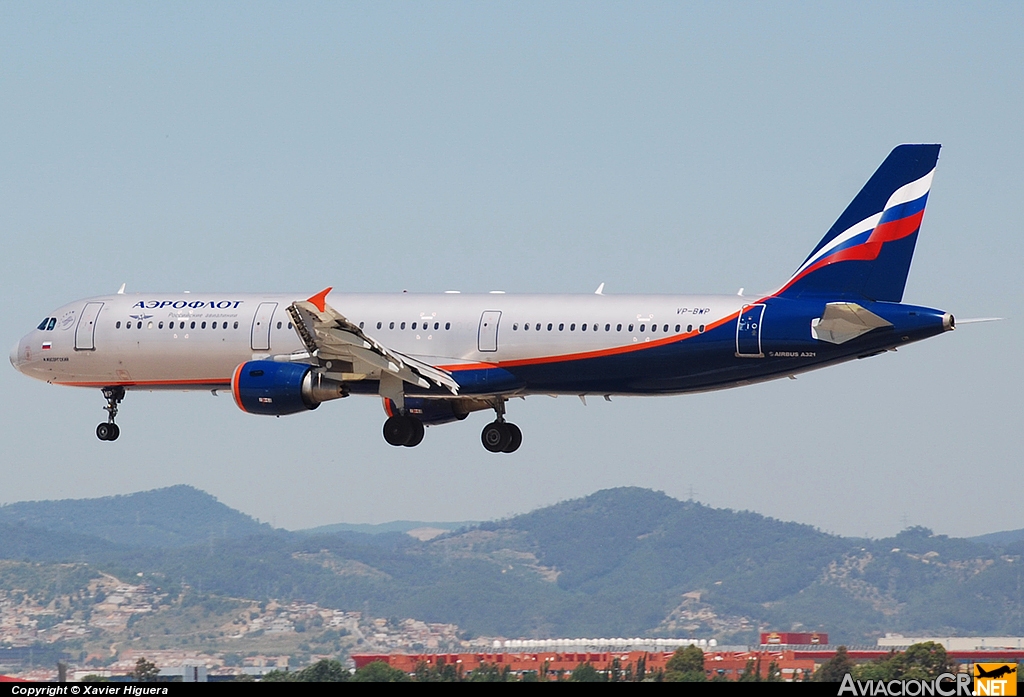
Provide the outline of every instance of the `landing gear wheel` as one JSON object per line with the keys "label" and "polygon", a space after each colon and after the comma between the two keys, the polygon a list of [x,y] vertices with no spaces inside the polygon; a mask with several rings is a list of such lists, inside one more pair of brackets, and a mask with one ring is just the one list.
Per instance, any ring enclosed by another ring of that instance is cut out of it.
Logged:
{"label": "landing gear wheel", "polygon": [[511,453],[516,451],[520,446],[522,442],[522,432],[515,424],[506,422],[504,425],[510,434],[510,439],[509,444],[501,451],[505,453]]}
{"label": "landing gear wheel", "polygon": [[413,417],[406,417],[413,427],[413,432],[409,439],[404,444],[405,447],[414,447],[420,444],[423,440],[425,428],[421,421]]}
{"label": "landing gear wheel", "polygon": [[503,452],[510,445],[512,438],[512,434],[509,429],[507,424],[503,422],[495,421],[484,427],[481,436],[482,443],[486,450],[495,453]]}
{"label": "landing gear wheel", "polygon": [[108,412],[108,421],[104,423],[99,424],[96,429],[96,434],[99,439],[105,441],[114,441],[119,437],[120,431],[114,420],[118,412],[118,404],[124,399],[125,393],[124,387],[120,386],[104,387],[102,393],[108,404],[103,408]]}
{"label": "landing gear wheel", "polygon": [[394,415],[387,419],[383,427],[383,437],[390,445],[399,446],[414,447],[422,441],[424,433],[424,426],[419,420],[412,417],[400,415]]}
{"label": "landing gear wheel", "polygon": [[388,418],[385,422],[383,428],[383,435],[386,442],[391,445],[396,446],[404,446],[410,439],[414,433],[414,428],[410,421],[405,416],[399,415],[395,415]]}

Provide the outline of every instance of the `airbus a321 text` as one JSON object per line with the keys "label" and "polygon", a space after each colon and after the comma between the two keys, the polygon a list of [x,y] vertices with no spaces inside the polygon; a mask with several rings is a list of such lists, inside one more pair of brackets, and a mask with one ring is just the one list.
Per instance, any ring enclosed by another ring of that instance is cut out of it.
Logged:
{"label": "airbus a321 text", "polygon": [[954,329],[954,316],[941,310],[901,303],[938,156],[940,145],[916,144],[896,147],[796,271],[780,288],[769,294],[725,296],[649,295],[588,295],[438,294],[335,294],[328,299],[329,288],[316,294],[118,294],[75,301],[53,311],[10,352],[11,363],[22,373],[53,384],[101,389],[109,417],[95,429],[100,440],[117,440],[116,413],[127,390],[230,390],[239,408],[251,414],[280,416],[316,409],[321,403],[355,394],[381,396],[386,414],[384,440],[395,446],[419,445],[426,427],[462,420],[472,411],[493,410],[496,417],[482,432],[483,447],[492,452],[514,452],[522,442],[521,430],[504,418],[508,399],[531,395],[666,395],[720,389],[783,377],[882,352]]}

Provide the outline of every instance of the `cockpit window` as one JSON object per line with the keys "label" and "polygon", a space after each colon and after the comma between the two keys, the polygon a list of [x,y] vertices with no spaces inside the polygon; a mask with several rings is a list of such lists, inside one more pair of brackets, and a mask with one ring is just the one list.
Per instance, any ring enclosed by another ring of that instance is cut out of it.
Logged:
{"label": "cockpit window", "polygon": [[47,325],[51,318],[44,318],[44,320],[37,326],[37,330],[45,330]]}
{"label": "cockpit window", "polygon": [[49,331],[54,330],[57,319],[55,318],[50,318],[49,322],[47,326],[47,330]]}

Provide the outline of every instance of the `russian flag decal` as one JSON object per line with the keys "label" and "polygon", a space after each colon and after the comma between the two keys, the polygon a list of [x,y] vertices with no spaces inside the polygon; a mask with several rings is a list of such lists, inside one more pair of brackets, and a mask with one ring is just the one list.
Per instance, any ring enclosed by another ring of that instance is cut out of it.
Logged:
{"label": "russian flag decal", "polygon": [[42,350],[50,350],[52,345],[52,342],[44,342],[42,345]]}

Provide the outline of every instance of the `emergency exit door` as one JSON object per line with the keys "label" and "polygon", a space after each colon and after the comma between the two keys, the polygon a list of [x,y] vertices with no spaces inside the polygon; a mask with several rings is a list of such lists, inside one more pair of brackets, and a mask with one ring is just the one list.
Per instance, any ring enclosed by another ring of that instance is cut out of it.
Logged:
{"label": "emergency exit door", "polygon": [[493,352],[497,350],[497,335],[501,312],[499,311],[484,311],[481,316],[478,333],[478,350],[481,352]]}

